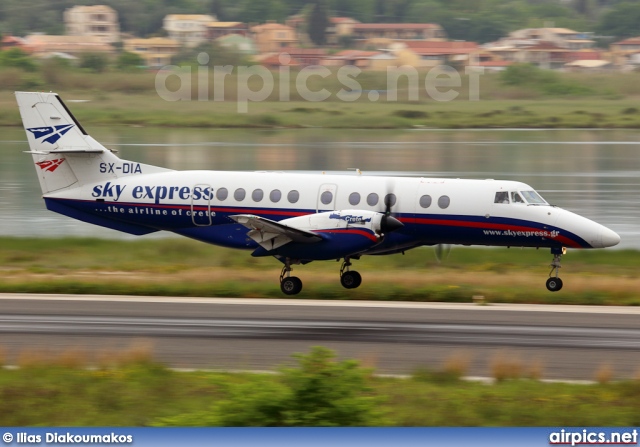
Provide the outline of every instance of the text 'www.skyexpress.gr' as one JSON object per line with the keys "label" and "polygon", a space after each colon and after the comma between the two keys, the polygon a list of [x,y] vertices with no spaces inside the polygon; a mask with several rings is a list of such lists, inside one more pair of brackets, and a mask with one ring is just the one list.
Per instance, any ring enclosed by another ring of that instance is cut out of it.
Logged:
{"label": "text 'www.skyexpress.gr'", "polygon": [[555,230],[551,231],[540,230],[528,231],[501,230],[484,230],[484,234],[488,236],[496,236],[519,237],[536,237],[555,238],[561,233]]}

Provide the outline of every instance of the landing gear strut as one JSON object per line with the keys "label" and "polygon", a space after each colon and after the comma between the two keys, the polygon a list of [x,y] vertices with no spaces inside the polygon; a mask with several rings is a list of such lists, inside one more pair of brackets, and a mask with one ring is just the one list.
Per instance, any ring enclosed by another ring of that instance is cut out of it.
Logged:
{"label": "landing gear strut", "polygon": [[281,273],[280,278],[281,291],[287,295],[294,295],[299,294],[302,289],[302,282],[299,278],[294,276],[290,276],[292,270],[290,260],[291,259],[287,258],[284,266]]}
{"label": "landing gear strut", "polygon": [[340,281],[343,287],[348,289],[352,289],[356,288],[360,286],[362,282],[362,278],[360,274],[356,271],[350,271],[349,268],[352,264],[350,261],[350,258],[347,257],[343,263],[340,270]]}
{"label": "landing gear strut", "polygon": [[[558,276],[559,269],[561,268],[561,259],[562,255],[566,253],[566,249],[564,247],[559,249],[553,248],[552,247],[551,252],[554,256],[552,263],[550,264],[551,270],[549,276],[550,276],[546,283],[547,289],[552,292],[556,292],[562,289],[563,285],[563,282]],[[551,275],[555,272],[555,276]]]}

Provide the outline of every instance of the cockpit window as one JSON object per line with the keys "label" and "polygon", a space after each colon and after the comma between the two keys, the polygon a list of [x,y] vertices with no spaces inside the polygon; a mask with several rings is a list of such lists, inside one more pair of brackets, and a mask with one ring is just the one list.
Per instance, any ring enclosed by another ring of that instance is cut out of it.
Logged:
{"label": "cockpit window", "polygon": [[522,191],[520,192],[525,199],[529,204],[535,204],[546,205],[547,203],[543,198],[534,191]]}
{"label": "cockpit window", "polygon": [[525,202],[521,196],[518,192],[511,192],[511,199],[512,203],[519,203],[524,204]]}
{"label": "cockpit window", "polygon": [[509,204],[509,196],[508,192],[503,192],[501,191],[496,193],[494,203],[507,204]]}

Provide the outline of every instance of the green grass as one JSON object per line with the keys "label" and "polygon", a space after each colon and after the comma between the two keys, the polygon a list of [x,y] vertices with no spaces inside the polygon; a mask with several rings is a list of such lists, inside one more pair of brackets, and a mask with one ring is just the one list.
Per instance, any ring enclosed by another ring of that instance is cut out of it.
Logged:
{"label": "green grass", "polygon": [[[221,409],[233,409],[243,420],[257,424],[268,419],[268,402],[281,397],[288,387],[313,386],[319,390],[314,374],[318,374],[318,380],[337,380],[320,372],[296,373],[294,367],[283,375],[236,374],[204,371],[175,372],[154,361],[147,351],[138,349],[129,352],[102,353],[93,368],[87,370],[89,360],[86,353],[68,352],[55,357],[44,358],[33,353],[20,356],[19,369],[0,369],[0,426],[148,426],[225,424],[219,413]],[[420,369],[407,379],[377,377],[370,374],[370,369],[345,370],[337,367],[352,377],[363,377],[365,386],[352,397],[375,403],[375,424],[391,426],[638,426],[640,422],[640,379],[584,385],[542,382],[536,379],[514,378],[498,381],[494,385],[460,380],[458,373]],[[349,425],[349,413],[341,415],[341,425]],[[300,405],[300,415],[304,417],[305,405]],[[323,399],[318,395],[306,395],[306,398]]]}
{"label": "green grass", "polygon": [[[640,277],[636,269],[640,261],[640,252],[629,250],[571,250],[563,259],[561,275],[565,282],[565,288],[559,293],[549,293],[544,286],[552,256],[546,250],[522,249],[486,249],[454,247],[448,259],[442,264],[437,262],[433,248],[426,247],[391,256],[365,256],[353,265],[363,276],[363,285],[357,289],[348,291],[339,286],[338,275],[340,264],[335,262],[315,262],[305,266],[294,266],[294,273],[303,280],[305,287],[297,299],[336,299],[471,302],[473,296],[482,295],[489,302],[614,305],[640,305]],[[281,264],[272,258],[252,258],[249,252],[227,249],[179,238],[119,241],[79,238],[37,239],[0,237],[0,292],[149,295],[170,296],[283,297],[278,284]]]}
{"label": "green grass", "polygon": [[[55,90],[67,100],[76,99],[91,100],[84,103],[71,103],[71,108],[81,122],[87,125],[115,125],[232,128],[303,128],[307,127],[342,128],[526,128],[640,128],[640,113],[637,106],[640,95],[640,73],[588,74],[558,74],[564,85],[581,85],[590,93],[577,95],[545,94],[526,86],[505,86],[496,73],[481,76],[479,101],[469,101],[469,80],[463,76],[458,98],[449,102],[439,102],[429,97],[424,87],[424,73],[420,74],[418,100],[410,98],[406,80],[402,78],[398,85],[398,100],[388,100],[387,81],[384,73],[363,73],[358,79],[364,92],[354,101],[341,101],[336,94],[346,87],[333,75],[326,78],[315,76],[309,78],[309,88],[313,91],[327,90],[332,95],[323,102],[307,101],[296,92],[294,75],[289,85],[290,101],[279,101],[278,78],[274,81],[276,87],[266,100],[247,103],[248,113],[240,113],[238,79],[235,75],[226,78],[224,86],[224,101],[213,101],[214,81],[209,82],[210,101],[198,101],[198,87],[195,80],[190,91],[192,101],[165,101],[155,91],[155,73],[113,73],[95,74],[70,72],[41,86],[21,85],[35,75],[12,69],[0,70],[0,115],[0,126],[19,126],[21,123],[12,90]],[[369,89],[382,92],[379,100],[374,102],[367,99]],[[262,87],[258,79],[251,78],[250,88],[256,92]],[[170,84],[172,90],[179,88]]]}

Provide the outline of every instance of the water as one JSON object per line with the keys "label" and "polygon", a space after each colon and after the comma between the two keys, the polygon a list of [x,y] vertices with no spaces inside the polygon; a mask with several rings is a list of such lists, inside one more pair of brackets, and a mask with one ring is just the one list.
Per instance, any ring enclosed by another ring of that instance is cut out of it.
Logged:
{"label": "water", "polygon": [[[357,167],[365,173],[398,172],[457,178],[488,178],[518,180],[530,184],[550,202],[606,225],[622,236],[620,247],[640,249],[640,130],[338,130],[316,129],[284,130],[229,130],[134,128],[93,128],[89,129],[93,137],[110,148],[117,149],[122,158],[176,169],[345,171]],[[16,128],[3,128],[0,134],[0,210],[0,235],[36,237],[41,236],[94,236],[108,238],[128,238],[132,236],[73,220],[45,210],[30,155],[20,153],[28,149],[24,130]],[[157,234],[146,237],[164,237]]]}

